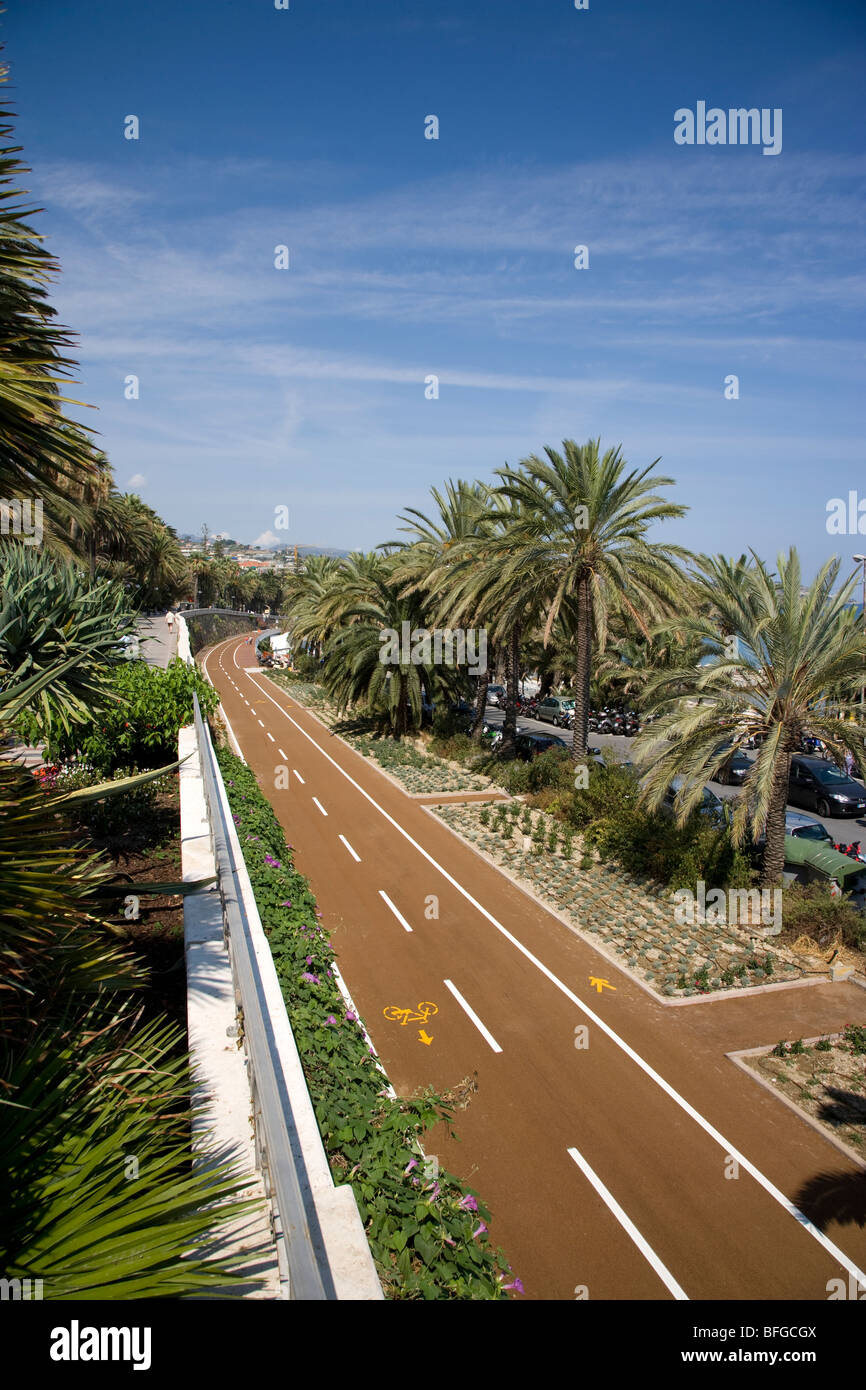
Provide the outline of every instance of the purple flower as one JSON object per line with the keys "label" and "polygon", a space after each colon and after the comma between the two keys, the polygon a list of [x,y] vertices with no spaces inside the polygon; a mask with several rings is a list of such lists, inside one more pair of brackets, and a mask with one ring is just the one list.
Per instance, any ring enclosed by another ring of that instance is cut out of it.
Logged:
{"label": "purple flower", "polygon": [[281,905],[283,906],[290,907],[294,906],[290,900],[284,900],[282,904]]}
{"label": "purple flower", "polygon": [[338,1026],[338,1020],[333,1015],[329,1015],[325,1022],[326,1022],[326,1026]]}
{"label": "purple flower", "polygon": [[480,1222],[477,1228],[473,1233],[473,1239],[477,1238],[481,1234],[485,1233],[488,1229],[484,1222]]}
{"label": "purple flower", "polygon": [[267,853],[264,855],[265,863],[272,867],[281,867],[280,861]]}
{"label": "purple flower", "polygon": [[429,1199],[428,1198],[428,1202],[432,1202],[438,1197],[440,1190],[440,1186],[437,1180],[433,1186],[433,1190]]}
{"label": "purple flower", "polygon": [[515,1278],[513,1282],[508,1284],[503,1285],[503,1289],[514,1289],[519,1293],[524,1294],[525,1290],[521,1280],[519,1278]]}
{"label": "purple flower", "polygon": [[301,980],[307,982],[315,984],[319,984],[320,980],[318,976],[309,972],[305,972],[300,976]]}
{"label": "purple flower", "polygon": [[467,1195],[458,1204],[460,1209],[471,1211],[478,1211],[478,1204],[476,1198],[471,1195]]}
{"label": "purple flower", "polygon": [[321,918],[323,914],[317,910],[316,909],[315,915],[320,918]]}
{"label": "purple flower", "polygon": [[307,956],[306,959],[306,964],[308,965],[312,965],[313,963],[313,957],[311,956]]}
{"label": "purple flower", "polygon": [[406,1175],[414,1168],[418,1166],[418,1159],[412,1159],[408,1164],[404,1170],[404,1175]]}
{"label": "purple flower", "polygon": [[346,1011],[345,1018],[349,1023],[357,1021],[357,1017],[355,1013],[351,1011]]}

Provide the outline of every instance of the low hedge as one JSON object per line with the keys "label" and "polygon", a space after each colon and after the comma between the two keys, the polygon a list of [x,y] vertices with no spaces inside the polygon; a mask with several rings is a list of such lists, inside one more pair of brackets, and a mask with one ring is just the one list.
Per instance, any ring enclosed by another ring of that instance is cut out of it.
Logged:
{"label": "low hedge", "polygon": [[391,1098],[384,1089],[386,1084],[354,1014],[347,1009],[333,976],[334,956],[307,880],[294,869],[291,851],[275,814],[249,769],[226,748],[217,753],[244,856],[266,932],[335,1183],[352,1183],[372,1253],[387,1297],[398,1299],[503,1299],[511,1287],[523,1292],[500,1251],[490,1245],[487,1234],[489,1213],[476,1192],[442,1169],[428,1180],[420,1147],[420,1137],[440,1120],[450,1122],[453,1111],[443,1098],[429,1089],[416,1099]]}

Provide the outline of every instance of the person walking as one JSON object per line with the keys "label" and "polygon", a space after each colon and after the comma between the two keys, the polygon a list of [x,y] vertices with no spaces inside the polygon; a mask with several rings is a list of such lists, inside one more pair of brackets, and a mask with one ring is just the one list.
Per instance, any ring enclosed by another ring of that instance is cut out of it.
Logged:
{"label": "person walking", "polygon": [[855,760],[853,754],[848,750],[845,755],[845,772],[849,778],[853,778],[855,765]]}
{"label": "person walking", "polygon": [[169,610],[166,614],[166,624],[170,635],[173,632],[175,619],[173,610]]}

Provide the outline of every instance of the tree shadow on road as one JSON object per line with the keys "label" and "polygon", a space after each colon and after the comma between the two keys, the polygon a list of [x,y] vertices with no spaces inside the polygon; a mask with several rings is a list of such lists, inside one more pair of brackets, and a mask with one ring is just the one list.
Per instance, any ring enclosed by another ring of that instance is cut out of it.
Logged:
{"label": "tree shadow on road", "polygon": [[862,1228],[866,1227],[866,1170],[858,1172],[844,1172],[822,1173],[810,1179],[794,1196],[795,1204],[819,1230],[824,1231],[834,1220],[842,1225],[855,1225]]}

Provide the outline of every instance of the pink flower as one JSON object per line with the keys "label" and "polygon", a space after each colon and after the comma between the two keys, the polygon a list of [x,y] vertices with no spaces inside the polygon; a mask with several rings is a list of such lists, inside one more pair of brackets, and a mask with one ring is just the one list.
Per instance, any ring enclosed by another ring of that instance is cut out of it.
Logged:
{"label": "pink flower", "polygon": [[346,1021],[351,1022],[357,1021],[357,1017],[353,1011],[347,1011],[345,1015]]}
{"label": "pink flower", "polygon": [[478,1204],[476,1198],[471,1195],[467,1195],[458,1204],[460,1209],[471,1211],[478,1211]]}
{"label": "pink flower", "polygon": [[408,1164],[404,1170],[404,1175],[406,1175],[414,1168],[418,1166],[418,1159],[412,1159]]}
{"label": "pink flower", "polygon": [[446,1236],[444,1239],[445,1243],[453,1247],[456,1247],[456,1242],[452,1239]]}
{"label": "pink flower", "polygon": [[477,1228],[473,1233],[473,1239],[486,1232],[488,1229],[484,1222],[480,1222]]}
{"label": "pink flower", "polygon": [[327,1026],[339,1026],[338,1021],[334,1015],[329,1015],[325,1022]]}
{"label": "pink flower", "polygon": [[311,965],[312,965],[314,959],[310,956],[306,956],[306,964]]}
{"label": "pink flower", "polygon": [[428,1198],[428,1202],[431,1202],[437,1198],[439,1194],[440,1190],[440,1186],[437,1180],[433,1186],[433,1190],[429,1199]]}
{"label": "pink flower", "polygon": [[503,1289],[514,1289],[521,1294],[525,1293],[525,1289],[520,1278],[515,1278],[513,1282],[508,1284],[503,1285]]}
{"label": "pink flower", "polygon": [[318,976],[309,972],[304,972],[300,978],[303,981],[315,984],[319,984],[320,980]]}

